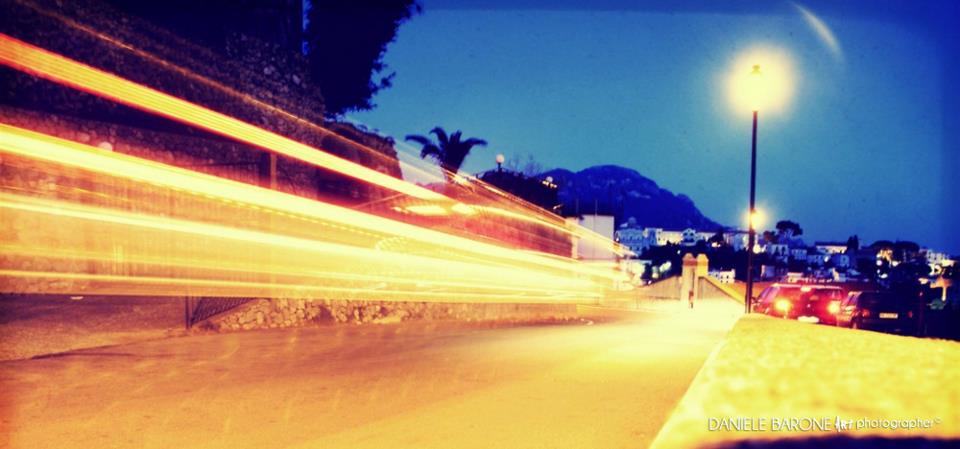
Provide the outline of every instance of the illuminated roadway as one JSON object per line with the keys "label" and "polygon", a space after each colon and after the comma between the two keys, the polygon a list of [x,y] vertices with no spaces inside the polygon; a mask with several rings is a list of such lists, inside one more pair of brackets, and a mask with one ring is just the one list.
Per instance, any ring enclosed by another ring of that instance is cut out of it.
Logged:
{"label": "illuminated roadway", "polygon": [[3,414],[0,447],[262,448],[267,447],[338,448],[647,447],[729,324],[681,315],[647,313],[630,322],[492,328],[476,324],[430,323],[325,327],[194,336],[80,351],[48,358],[0,363]]}

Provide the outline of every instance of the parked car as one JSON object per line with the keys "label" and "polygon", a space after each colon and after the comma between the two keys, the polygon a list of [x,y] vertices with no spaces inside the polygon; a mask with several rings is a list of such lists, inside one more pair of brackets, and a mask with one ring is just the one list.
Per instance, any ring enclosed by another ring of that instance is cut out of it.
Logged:
{"label": "parked car", "polygon": [[817,323],[836,324],[836,315],[846,294],[843,288],[832,285],[812,285],[776,283],[766,288],[759,296],[754,311],[773,316]]}
{"label": "parked car", "polygon": [[837,314],[837,325],[857,329],[864,329],[907,334],[913,334],[916,330],[916,320],[912,303],[890,292],[876,291],[865,291],[863,292],[853,292],[843,301]]}

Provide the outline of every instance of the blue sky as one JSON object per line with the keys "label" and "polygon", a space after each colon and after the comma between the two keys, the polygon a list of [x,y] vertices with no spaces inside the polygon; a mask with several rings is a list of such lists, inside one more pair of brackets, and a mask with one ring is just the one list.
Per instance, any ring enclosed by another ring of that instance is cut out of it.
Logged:
{"label": "blue sky", "polygon": [[790,56],[795,80],[792,99],[786,109],[759,117],[758,202],[772,219],[791,219],[800,223],[809,240],[839,239],[858,233],[862,240],[907,239],[960,254],[960,243],[950,230],[957,213],[943,208],[956,192],[942,161],[955,162],[955,156],[945,157],[957,137],[947,132],[944,123],[955,123],[955,108],[944,105],[944,64],[954,49],[945,47],[941,33],[924,31],[927,14],[904,20],[893,14],[860,14],[849,9],[818,11],[817,4],[803,4],[831,30],[840,50],[834,52],[793,4],[769,2],[754,14],[749,2],[732,2],[735,8],[693,7],[674,11],[656,1],[657,8],[608,1],[595,9],[516,7],[475,8],[467,3],[424,1],[424,12],[401,27],[397,41],[388,48],[386,63],[397,72],[393,87],[375,96],[377,108],[351,117],[399,138],[409,133],[424,133],[437,125],[490,141],[489,148],[476,150],[464,166],[468,173],[492,168],[495,153],[531,155],[547,168],[560,167],[576,170],[603,163],[631,167],[670,190],[690,196],[707,216],[726,224],[740,224],[746,208],[750,134],[749,118],[732,110],[722,82],[736,56],[757,45],[778,48]]}

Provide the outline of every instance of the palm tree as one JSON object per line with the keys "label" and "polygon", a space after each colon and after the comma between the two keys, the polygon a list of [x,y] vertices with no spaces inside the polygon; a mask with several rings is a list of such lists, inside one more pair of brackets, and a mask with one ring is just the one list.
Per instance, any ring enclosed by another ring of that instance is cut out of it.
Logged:
{"label": "palm tree", "polygon": [[421,158],[431,158],[439,163],[444,172],[444,176],[449,180],[453,174],[458,172],[468,154],[474,146],[486,146],[487,142],[483,139],[471,138],[461,140],[462,134],[459,130],[449,135],[440,127],[435,127],[429,132],[437,137],[436,143],[430,137],[419,135],[406,135],[405,140],[419,143],[422,147]]}

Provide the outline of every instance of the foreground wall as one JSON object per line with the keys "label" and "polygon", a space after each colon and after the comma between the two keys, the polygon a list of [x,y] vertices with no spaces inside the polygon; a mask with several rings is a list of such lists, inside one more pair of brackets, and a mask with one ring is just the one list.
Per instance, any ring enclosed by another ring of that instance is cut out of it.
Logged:
{"label": "foreground wall", "polygon": [[509,322],[546,322],[575,320],[580,318],[577,304],[515,304],[493,303],[489,304],[405,302],[375,302],[369,301],[257,299],[228,312],[214,317],[200,324],[200,328],[220,331],[277,328],[329,323],[388,323],[412,320],[504,321]]}

